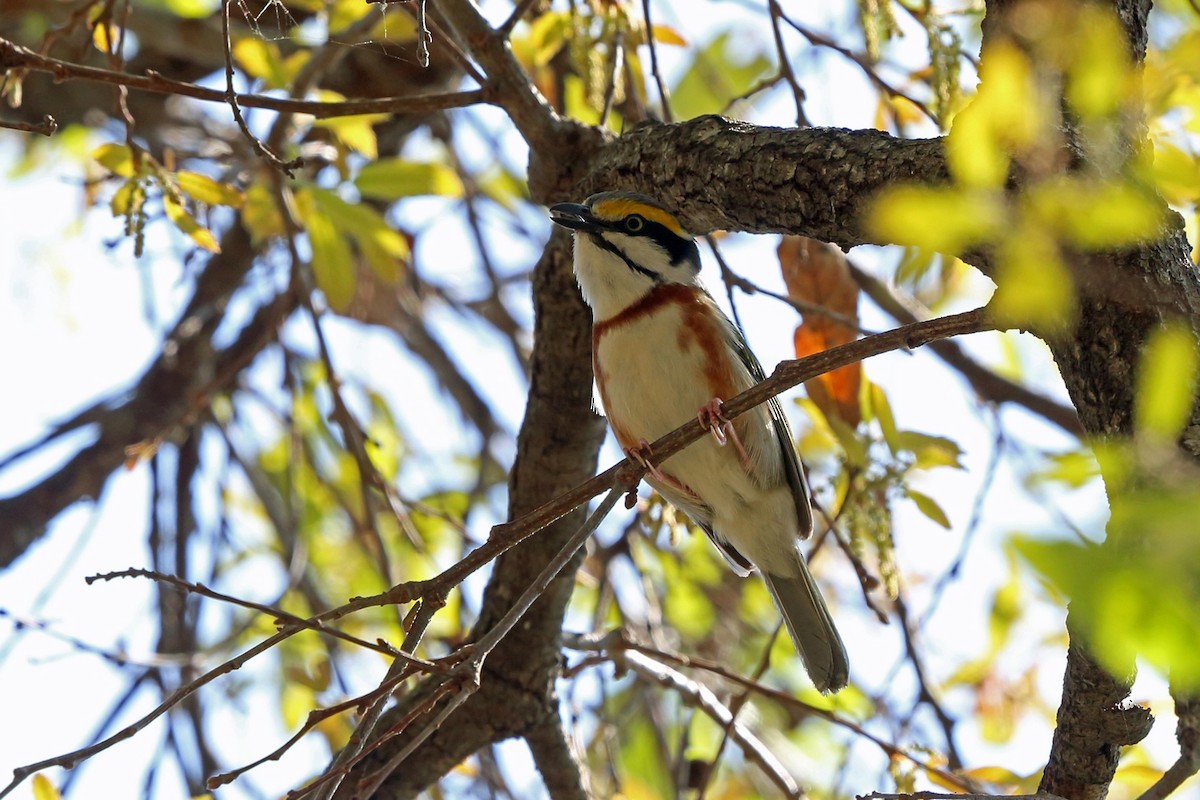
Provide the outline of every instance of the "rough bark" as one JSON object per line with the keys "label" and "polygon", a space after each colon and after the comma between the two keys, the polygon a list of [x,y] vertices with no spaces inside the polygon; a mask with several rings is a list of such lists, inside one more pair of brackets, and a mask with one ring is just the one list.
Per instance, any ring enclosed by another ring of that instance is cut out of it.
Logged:
{"label": "rough bark", "polygon": [[[590,315],[575,287],[570,262],[569,236],[555,233],[533,273],[536,320],[528,404],[518,439],[518,454],[510,480],[510,518],[514,518],[595,474],[597,453],[604,436],[604,421],[592,411],[592,378],[590,358]],[[554,683],[561,663],[561,621],[574,584],[574,572],[583,554],[579,554],[486,661],[480,688],[377,792],[378,798],[410,798],[481,747],[503,739],[537,733],[546,725],[560,726]],[[477,632],[483,632],[500,619],[532,579],[583,521],[585,509],[579,509],[507,553],[498,561],[486,591]],[[379,767],[406,739],[399,737],[364,762],[361,775]],[[552,781],[559,784],[565,779],[557,774]],[[345,783],[347,797],[354,780]]]}

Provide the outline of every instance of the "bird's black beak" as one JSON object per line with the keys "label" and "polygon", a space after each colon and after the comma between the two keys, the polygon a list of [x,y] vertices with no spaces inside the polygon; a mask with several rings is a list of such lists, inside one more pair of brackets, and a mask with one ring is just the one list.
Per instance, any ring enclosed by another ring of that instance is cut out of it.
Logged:
{"label": "bird's black beak", "polygon": [[573,203],[560,203],[549,208],[549,213],[552,221],[561,226],[576,230],[594,230],[598,227],[597,222],[592,216],[589,208],[583,204]]}

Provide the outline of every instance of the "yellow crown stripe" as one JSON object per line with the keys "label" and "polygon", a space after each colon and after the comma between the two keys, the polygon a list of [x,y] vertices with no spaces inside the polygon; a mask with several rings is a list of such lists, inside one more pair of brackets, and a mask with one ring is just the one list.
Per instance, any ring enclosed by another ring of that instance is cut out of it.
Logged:
{"label": "yellow crown stripe", "polygon": [[650,221],[659,223],[678,236],[685,238],[691,238],[690,234],[685,231],[673,215],[659,208],[627,198],[602,199],[594,203],[591,209],[593,216],[606,221],[617,221],[631,214],[637,214]]}

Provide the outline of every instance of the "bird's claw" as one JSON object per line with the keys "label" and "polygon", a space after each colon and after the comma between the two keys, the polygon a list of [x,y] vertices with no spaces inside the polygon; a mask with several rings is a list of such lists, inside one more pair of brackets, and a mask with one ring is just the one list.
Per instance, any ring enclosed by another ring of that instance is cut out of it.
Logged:
{"label": "bird's claw", "polygon": [[748,463],[749,457],[731,420],[725,417],[723,411],[723,401],[715,396],[710,402],[698,410],[697,417],[702,426],[709,431],[718,446],[723,447],[731,440],[742,462]]}
{"label": "bird's claw", "polygon": [[667,476],[656,466],[649,459],[652,454],[649,443],[644,439],[640,439],[638,446],[626,449],[625,453],[627,457],[641,465],[647,472],[651,476],[664,483],[670,482]]}

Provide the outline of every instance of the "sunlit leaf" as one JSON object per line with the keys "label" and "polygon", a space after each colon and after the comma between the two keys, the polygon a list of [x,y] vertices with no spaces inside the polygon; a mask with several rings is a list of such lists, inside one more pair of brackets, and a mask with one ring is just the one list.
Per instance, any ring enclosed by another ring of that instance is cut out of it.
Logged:
{"label": "sunlit leaf", "polygon": [[1005,237],[1001,245],[996,273],[997,288],[990,305],[997,317],[1011,327],[1037,327],[1043,330],[1062,330],[1075,316],[1074,282],[1061,258],[1057,244],[1045,229],[1033,224],[1027,224]]}
{"label": "sunlit leaf", "polygon": [[1074,57],[1067,71],[1066,98],[1073,109],[1083,117],[1101,117],[1113,114],[1129,98],[1131,71],[1126,35],[1112,11],[1083,3],[1078,9],[1079,20],[1071,37],[1075,48]]}
{"label": "sunlit leaf", "polygon": [[205,175],[191,171],[181,170],[173,176],[176,183],[182,192],[197,201],[209,205],[222,205],[240,209],[245,199],[244,193],[229,184],[221,183]]}
{"label": "sunlit leaf", "polygon": [[1006,215],[1002,198],[989,192],[974,192],[951,188],[935,188],[911,185],[899,185],[884,191],[871,206],[868,217],[868,229],[877,240],[951,254],[961,253],[968,247],[993,238],[1001,231]]}
{"label": "sunlit leaf", "polygon": [[650,27],[655,43],[684,47],[688,44],[685,38],[674,28],[670,26],[661,24],[655,24]]}
{"label": "sunlit leaf", "polygon": [[1193,202],[1200,198],[1200,160],[1195,153],[1189,153],[1169,142],[1158,142],[1154,149],[1153,178],[1155,186],[1164,196],[1167,201],[1174,204]]}
{"label": "sunlit leaf", "polygon": [[905,488],[905,495],[914,503],[924,516],[948,531],[952,527],[945,512],[933,498],[910,488]]}
{"label": "sunlit leaf", "polygon": [[1183,324],[1173,324],[1153,330],[1143,346],[1137,373],[1134,401],[1134,415],[1135,429],[1138,435],[1165,442],[1174,440],[1189,420],[1194,404],[1197,385],[1197,371],[1200,364],[1195,335],[1189,327]]}
{"label": "sunlit leaf", "polygon": [[202,19],[211,16],[221,5],[221,0],[162,0],[165,6],[173,15],[185,19]]}
{"label": "sunlit leaf", "polygon": [[121,29],[114,25],[110,24],[94,24],[92,27],[92,41],[96,49],[103,53],[112,53],[116,52],[118,42],[121,37]]}
{"label": "sunlit leaf", "polygon": [[287,79],[278,47],[256,36],[247,36],[233,42],[231,50],[235,61],[247,75],[260,80],[269,88],[280,88],[286,85]]}
{"label": "sunlit leaf", "polygon": [[900,449],[912,453],[915,458],[914,467],[921,469],[929,469],[942,466],[963,469],[960,461],[961,451],[956,442],[944,437],[934,436],[913,431],[899,431],[896,436]]}
{"label": "sunlit leaf", "polygon": [[110,172],[121,177],[132,177],[135,173],[135,168],[132,151],[128,145],[113,143],[105,143],[96,148],[91,154],[92,158]]}
{"label": "sunlit leaf", "polygon": [[242,213],[242,221],[255,243],[283,234],[283,219],[274,196],[268,188],[260,183],[254,183],[247,188]]}
{"label": "sunlit leaf", "polygon": [[899,436],[891,406],[883,387],[873,382],[867,381],[867,401],[869,405],[872,418],[879,424],[881,432],[892,453],[896,454],[900,448]]}
{"label": "sunlit leaf", "polygon": [[198,246],[212,253],[220,253],[220,247],[214,235],[210,230],[199,224],[194,217],[175,200],[168,195],[163,195],[163,202],[164,209],[168,218],[179,230],[185,234]]}
{"label": "sunlit leaf", "polygon": [[398,158],[386,158],[375,161],[364,166],[355,180],[355,185],[364,196],[387,201],[413,196],[434,195],[458,197],[463,194],[464,188],[458,175],[447,165],[435,162],[415,162]]}
{"label": "sunlit leaf", "polygon": [[1051,482],[1059,483],[1072,488],[1079,488],[1095,480],[1100,474],[1096,458],[1090,450],[1073,450],[1061,453],[1052,454],[1047,457],[1048,465],[1030,476],[1029,481],[1031,485],[1036,485]]}
{"label": "sunlit leaf", "polygon": [[402,262],[410,258],[411,253],[408,240],[401,234],[391,229],[384,218],[369,205],[348,203],[332,192],[322,189],[312,188],[308,191],[317,211],[345,235],[349,236],[377,275],[392,283],[399,277]]}
{"label": "sunlit leaf", "polygon": [[339,311],[345,309],[353,298],[357,283],[355,266],[351,250],[346,238],[330,219],[319,210],[316,198],[323,193],[307,190],[296,194],[298,209],[310,242],[311,250],[311,266],[317,286],[325,295],[331,307]]}
{"label": "sunlit leaf", "polygon": [[33,777],[31,787],[34,800],[61,800],[61,795],[57,788],[44,773],[38,773]]}

